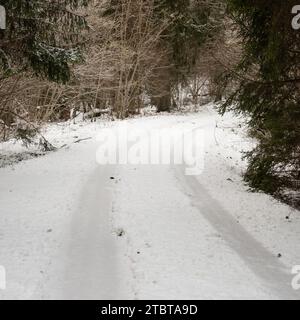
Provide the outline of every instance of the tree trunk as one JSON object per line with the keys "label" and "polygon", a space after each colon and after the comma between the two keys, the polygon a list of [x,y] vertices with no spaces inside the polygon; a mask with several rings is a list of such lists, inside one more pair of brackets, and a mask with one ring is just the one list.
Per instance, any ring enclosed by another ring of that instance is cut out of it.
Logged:
{"label": "tree trunk", "polygon": [[155,104],[157,108],[157,112],[170,112],[171,110],[172,99],[171,98],[171,94],[169,94],[164,96],[156,98]]}

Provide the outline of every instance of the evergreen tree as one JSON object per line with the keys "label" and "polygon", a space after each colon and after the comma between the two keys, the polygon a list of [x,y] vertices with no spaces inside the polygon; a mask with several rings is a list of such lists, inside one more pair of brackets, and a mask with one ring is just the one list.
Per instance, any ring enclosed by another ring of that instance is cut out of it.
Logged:
{"label": "evergreen tree", "polygon": [[158,99],[157,103],[159,111],[169,111],[172,106],[172,89],[181,84],[185,84],[188,77],[192,73],[199,55],[199,49],[210,39],[219,32],[220,25],[217,16],[222,14],[222,5],[221,1],[215,1],[214,6],[212,1],[194,0],[156,0],[157,4],[157,16],[158,20],[164,16],[170,18],[170,25],[164,33],[162,46],[168,46],[170,54],[168,58],[169,69],[162,72],[168,72],[165,76],[166,82],[166,95]]}
{"label": "evergreen tree", "polygon": [[223,111],[230,108],[249,116],[253,135],[258,139],[258,145],[252,152],[248,153],[249,165],[246,175],[246,179],[252,187],[264,190],[273,194],[280,194],[287,188],[299,189],[300,171],[300,71],[300,33],[292,28],[291,23],[293,17],[291,13],[296,2],[292,0],[263,0],[259,1],[241,0],[228,0],[228,9],[238,26],[244,45],[243,59],[237,69],[231,75],[232,79],[239,73],[239,89],[234,93],[223,107]]}
{"label": "evergreen tree", "polygon": [[87,5],[89,0],[33,0],[29,1],[25,0],[0,0],[0,5],[4,6],[6,10],[6,29],[0,31],[0,59],[1,77],[4,78],[15,72],[32,69],[37,75],[45,76],[53,81],[62,82],[67,82],[70,77],[70,72],[69,63],[76,62],[80,57],[80,31],[86,27],[86,22],[84,17],[76,13],[78,9]]}

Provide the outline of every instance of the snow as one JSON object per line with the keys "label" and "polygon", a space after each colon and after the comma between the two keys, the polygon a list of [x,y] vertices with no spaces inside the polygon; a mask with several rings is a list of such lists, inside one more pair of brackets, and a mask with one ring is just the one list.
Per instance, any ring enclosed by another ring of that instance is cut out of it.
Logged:
{"label": "snow", "polygon": [[[55,152],[0,169],[0,264],[5,267],[7,275],[7,290],[0,290],[0,299],[242,299],[300,299],[300,292],[292,289],[292,268],[300,263],[300,217],[298,212],[264,194],[249,192],[240,175],[247,165],[241,158],[241,151],[250,149],[255,143],[247,137],[242,120],[228,113],[224,118],[218,115],[211,104],[197,112],[156,115],[126,120],[127,125],[134,130],[151,130],[157,128],[201,128],[205,133],[205,153],[204,172],[199,176],[186,176],[184,165],[99,165],[96,161],[96,155],[99,144],[97,138],[106,127],[116,131],[120,122],[99,121],[95,123],[61,124],[47,126],[43,133],[51,143],[60,148]],[[25,151],[20,144],[5,143],[1,145],[2,152],[19,153]]]}

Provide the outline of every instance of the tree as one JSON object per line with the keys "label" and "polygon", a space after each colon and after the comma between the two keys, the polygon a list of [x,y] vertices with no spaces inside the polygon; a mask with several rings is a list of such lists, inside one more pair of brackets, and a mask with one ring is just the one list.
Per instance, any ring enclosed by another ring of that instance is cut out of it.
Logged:
{"label": "tree", "polygon": [[239,30],[239,35],[243,42],[243,52],[242,59],[237,68],[230,74],[230,78],[238,81],[239,85],[237,89],[230,97],[222,110],[232,109],[250,117],[249,124],[253,135],[258,141],[257,147],[251,152],[247,154],[249,165],[245,177],[252,187],[260,189],[276,195],[282,195],[286,189],[299,189],[300,171],[300,110],[299,106],[300,96],[300,33],[294,30],[291,25],[292,18],[291,11],[296,2],[292,0],[281,1],[267,0],[256,1],[244,0],[228,0],[228,9]]}
{"label": "tree", "polygon": [[18,72],[26,70],[33,70],[37,75],[44,76],[53,81],[62,82],[67,82],[70,78],[70,72],[69,63],[77,62],[80,57],[80,31],[86,27],[86,23],[85,18],[77,13],[77,10],[87,5],[89,0],[45,0],[41,1],[37,0],[33,1],[19,0],[1,0],[0,5],[4,6],[6,10],[6,30],[0,30],[0,66],[2,70],[2,78],[6,77]]}
{"label": "tree", "polygon": [[173,91],[180,85],[186,86],[189,77],[194,73],[196,64],[199,58],[201,48],[219,32],[221,24],[217,16],[222,13],[222,1],[196,0],[156,0],[157,7],[156,12],[158,21],[164,16],[170,18],[170,26],[165,31],[162,37],[161,46],[165,46],[169,52],[167,65],[171,67],[162,70],[161,76],[165,79],[163,90],[163,94],[159,95],[156,103],[159,111],[170,111],[173,105],[172,100]]}
{"label": "tree", "polygon": [[[71,65],[81,59],[81,40],[82,32],[87,26],[84,16],[80,15],[79,11],[88,4],[88,0],[45,0],[41,1],[11,0],[0,0],[0,5],[6,8],[6,29],[0,31],[0,126],[3,138],[7,139],[12,135],[23,140],[27,143],[38,131],[38,124],[34,125],[30,120],[36,120],[38,113],[36,102],[42,86],[45,87],[48,80],[60,83],[66,83],[71,78]],[[38,82],[36,76],[43,81]]]}
{"label": "tree", "polygon": [[110,57],[113,57],[113,62],[109,63],[108,58],[105,64],[114,69],[109,73],[113,74],[111,85],[113,110],[115,115],[122,118],[134,113],[139,112],[145,100],[145,93],[152,93],[151,98],[155,105],[154,98],[154,88],[159,88],[155,98],[162,97],[162,91],[167,81],[165,73],[161,74],[160,71],[169,69],[166,64],[170,61],[165,58],[168,54],[167,50],[161,45],[164,32],[169,25],[169,18],[162,16],[158,19],[156,14],[157,6],[154,0],[135,0],[131,1],[123,0],[117,1],[111,0],[106,2],[104,9],[103,16],[113,22],[114,27],[109,34],[109,42]]}

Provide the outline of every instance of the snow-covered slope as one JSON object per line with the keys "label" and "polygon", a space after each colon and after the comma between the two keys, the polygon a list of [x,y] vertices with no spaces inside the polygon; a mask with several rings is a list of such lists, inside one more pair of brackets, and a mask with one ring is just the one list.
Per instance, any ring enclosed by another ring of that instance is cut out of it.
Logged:
{"label": "snow-covered slope", "polygon": [[[177,299],[300,298],[300,292],[292,289],[292,266],[300,264],[300,213],[263,194],[249,192],[242,180],[241,173],[245,166],[241,158],[241,150],[249,149],[253,143],[246,136],[240,125],[240,120],[228,115],[222,118],[208,105],[201,112],[182,115],[164,115],[127,120],[128,127],[135,130],[199,128],[205,132],[204,171],[200,176],[186,176],[183,165],[99,165],[96,161],[96,154],[99,144],[97,137],[107,127],[117,131],[118,122],[110,123],[103,122],[94,124],[50,127],[45,134],[54,144],[69,146],[46,156],[25,161],[17,165],[0,169],[0,264],[5,267],[7,275],[7,289],[0,291],[1,299],[66,299],[134,299]],[[91,138],[74,144],[74,141]]]}

